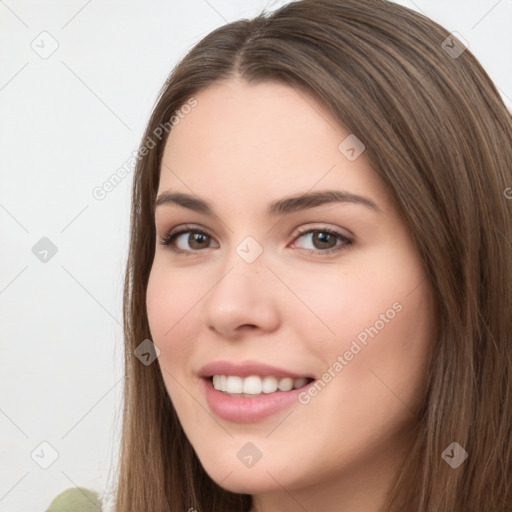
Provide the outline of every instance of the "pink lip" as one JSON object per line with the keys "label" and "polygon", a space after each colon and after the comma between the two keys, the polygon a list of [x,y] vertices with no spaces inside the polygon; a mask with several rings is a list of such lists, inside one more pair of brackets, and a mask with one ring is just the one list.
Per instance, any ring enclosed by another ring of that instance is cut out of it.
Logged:
{"label": "pink lip", "polygon": [[275,413],[286,408],[293,404],[298,405],[298,395],[304,391],[305,387],[284,392],[278,391],[265,395],[248,398],[230,396],[214,388],[211,379],[203,377],[200,381],[202,390],[205,394],[208,405],[210,409],[215,415],[228,421],[239,423],[252,423],[262,420]]}
{"label": "pink lip", "polygon": [[295,379],[305,377],[313,377],[310,375],[302,375],[281,368],[252,361],[248,361],[242,364],[238,364],[225,361],[217,361],[205,365],[199,372],[199,377],[210,377],[214,375],[228,375],[246,377],[253,375],[262,376],[274,376],[278,378],[290,377]]}
{"label": "pink lip", "polygon": [[211,379],[212,375],[221,375],[247,377],[252,375],[261,376],[274,376],[278,379],[288,377],[295,379],[302,378],[313,378],[309,375],[299,374],[285,369],[252,361],[247,361],[242,364],[238,364],[225,361],[217,361],[205,365],[199,372],[201,379],[201,388],[210,409],[215,415],[228,421],[240,423],[253,423],[264,419],[298,402],[298,395],[306,389],[305,387],[284,392],[280,391],[247,398],[236,396],[231,396],[214,388]]}

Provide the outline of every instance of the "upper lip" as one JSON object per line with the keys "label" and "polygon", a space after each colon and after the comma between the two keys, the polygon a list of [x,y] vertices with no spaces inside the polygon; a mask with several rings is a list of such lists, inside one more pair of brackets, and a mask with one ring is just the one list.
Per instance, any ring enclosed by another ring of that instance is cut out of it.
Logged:
{"label": "upper lip", "polygon": [[294,379],[303,378],[313,378],[309,375],[301,374],[281,368],[254,361],[248,361],[241,363],[236,363],[228,361],[217,361],[204,365],[199,372],[199,377],[208,378],[214,375],[220,375],[245,377],[252,376],[273,376],[281,378],[289,377]]}

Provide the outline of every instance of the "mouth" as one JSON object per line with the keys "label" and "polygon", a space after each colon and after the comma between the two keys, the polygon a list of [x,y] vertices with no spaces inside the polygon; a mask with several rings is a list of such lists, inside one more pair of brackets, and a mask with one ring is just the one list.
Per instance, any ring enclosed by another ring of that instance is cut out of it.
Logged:
{"label": "mouth", "polygon": [[214,389],[232,397],[253,398],[281,392],[288,392],[292,390],[299,390],[309,385],[314,379],[310,377],[301,377],[297,378],[287,377],[280,377],[272,375],[261,376],[257,375],[251,375],[246,377],[242,377],[237,375],[212,375],[209,379]]}
{"label": "mouth", "polygon": [[226,361],[218,361],[206,365],[197,373],[200,378],[201,388],[210,411],[216,416],[225,420],[237,423],[253,423],[261,421],[274,415],[279,412],[299,404],[299,395],[316,380],[313,376],[299,373],[253,361],[248,361],[240,364]]}

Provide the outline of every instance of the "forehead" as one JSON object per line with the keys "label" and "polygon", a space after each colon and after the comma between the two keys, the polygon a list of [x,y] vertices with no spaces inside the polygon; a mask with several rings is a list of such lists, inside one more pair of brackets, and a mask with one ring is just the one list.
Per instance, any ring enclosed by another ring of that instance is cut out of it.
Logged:
{"label": "forehead", "polygon": [[230,198],[241,202],[251,197],[277,197],[287,193],[297,193],[319,188],[343,188],[354,193],[363,192],[384,195],[383,186],[363,153],[356,160],[350,161],[338,147],[351,134],[332,117],[326,108],[309,95],[283,84],[272,82],[250,84],[233,79],[212,85],[194,96],[198,104],[174,126],[168,138],[163,156],[159,191],[173,189],[209,197],[218,196],[218,200]]}

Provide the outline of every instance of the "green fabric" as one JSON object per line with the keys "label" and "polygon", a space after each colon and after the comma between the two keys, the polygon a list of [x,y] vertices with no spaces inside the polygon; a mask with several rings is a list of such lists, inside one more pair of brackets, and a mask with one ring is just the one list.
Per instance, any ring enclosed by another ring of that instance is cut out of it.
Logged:
{"label": "green fabric", "polygon": [[74,488],[64,491],[55,498],[46,512],[101,512],[101,502],[97,494],[84,488]]}

